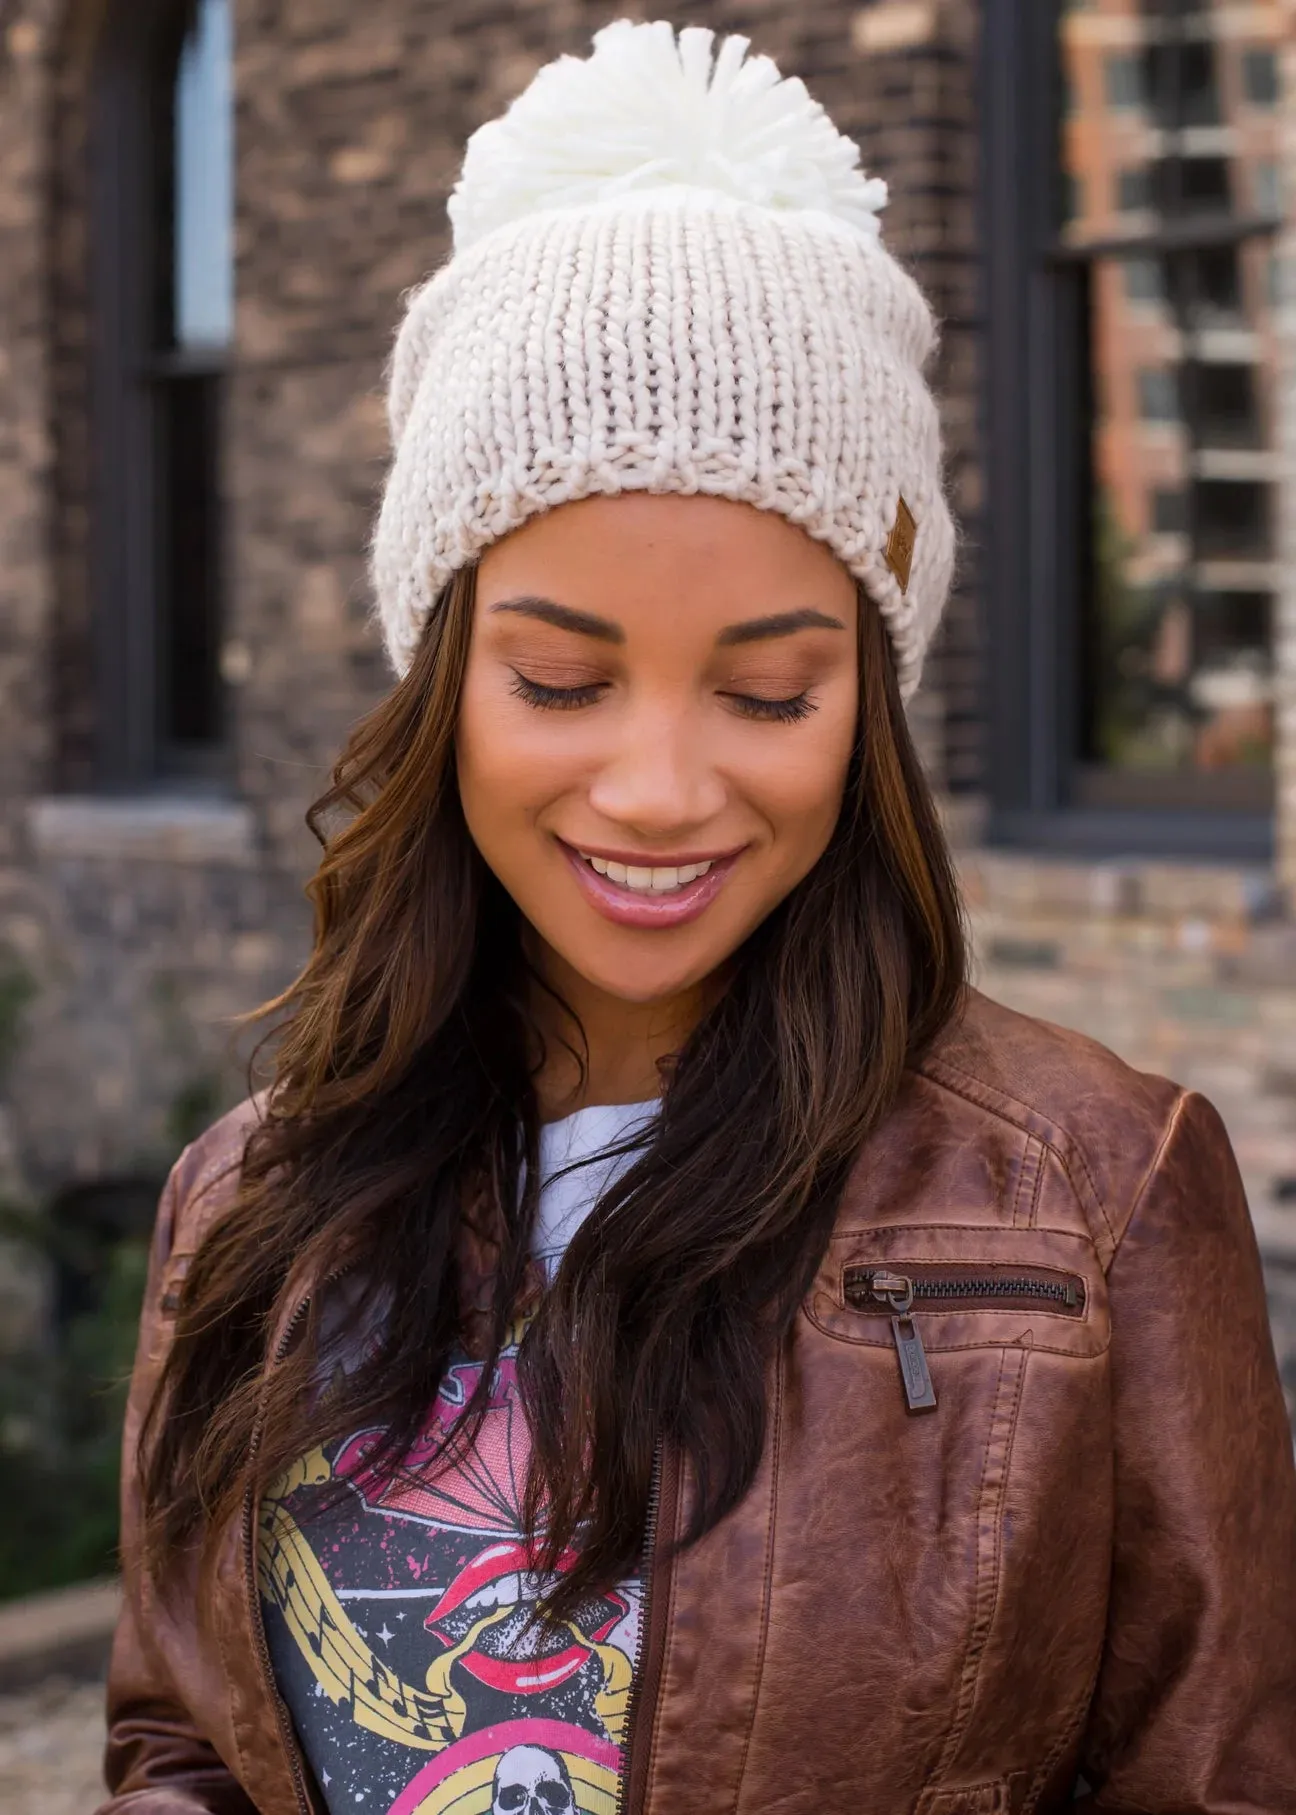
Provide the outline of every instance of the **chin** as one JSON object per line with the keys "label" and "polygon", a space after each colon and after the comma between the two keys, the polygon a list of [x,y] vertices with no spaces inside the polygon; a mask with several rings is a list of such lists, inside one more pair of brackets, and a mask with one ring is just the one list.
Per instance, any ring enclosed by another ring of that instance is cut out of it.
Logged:
{"label": "chin", "polygon": [[676,1001],[713,973],[724,962],[725,954],[700,958],[693,962],[681,962],[677,953],[674,962],[663,962],[665,953],[654,961],[654,954],[643,951],[597,955],[587,949],[559,951],[563,960],[589,984],[611,998],[640,1007]]}
{"label": "chin", "polygon": [[577,967],[586,981],[611,998],[639,1007],[671,1003],[696,985],[697,980],[692,972],[684,974],[672,973],[667,975],[645,974],[642,970],[610,968],[606,971],[596,971],[582,965]]}

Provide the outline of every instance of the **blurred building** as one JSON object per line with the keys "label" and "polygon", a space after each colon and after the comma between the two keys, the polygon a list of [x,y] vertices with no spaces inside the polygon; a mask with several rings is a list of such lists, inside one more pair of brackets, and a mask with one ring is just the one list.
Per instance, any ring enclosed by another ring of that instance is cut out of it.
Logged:
{"label": "blurred building", "polygon": [[1091,443],[1075,509],[1088,536],[1081,583],[1093,601],[1088,685],[1081,704],[1079,802],[1160,805],[1264,815],[1273,807],[1274,710],[1273,631],[1279,586],[1274,533],[1278,503],[1281,267],[1275,239],[1281,220],[1280,55],[1283,22],[1275,7],[1144,7],[1139,0],[1113,0],[1107,7],[1071,7],[1061,25],[1060,229],[1053,256],[1069,262],[1088,352],[1084,404]]}
{"label": "blurred building", "polygon": [[[363,551],[386,452],[380,378],[402,296],[446,251],[444,204],[465,138],[559,49],[581,50],[606,17],[661,8],[560,0],[9,0],[0,6],[0,1087],[11,1184],[75,1217],[128,1221],[175,1144],[239,1088],[229,1020],[284,985],[307,949],[305,811],[346,731],[388,681],[368,616]],[[1287,1251],[1285,1202],[1296,1188],[1296,674],[1296,111],[1296,6],[1224,0],[676,0],[673,18],[744,31],[806,81],[893,189],[886,234],[931,294],[945,327],[935,379],[944,400],[952,495],[964,529],[961,582],[914,721],[961,841],[987,985],[1211,1090],[1231,1122],[1271,1253]]]}

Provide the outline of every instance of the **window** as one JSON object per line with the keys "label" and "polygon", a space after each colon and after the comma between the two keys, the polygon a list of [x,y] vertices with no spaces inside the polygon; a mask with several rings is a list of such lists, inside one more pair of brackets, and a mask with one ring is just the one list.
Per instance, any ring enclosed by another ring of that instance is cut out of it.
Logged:
{"label": "window", "polygon": [[[1265,857],[1272,843],[1274,509],[1276,350],[1272,267],[1277,178],[1237,110],[1265,102],[1270,76],[1257,66],[1236,81],[1233,45],[1252,19],[1244,0],[1216,0],[1207,35],[1199,0],[1166,0],[1136,9],[1081,17],[1059,1],[987,0],[986,215],[992,237],[988,260],[988,634],[992,649],[991,836],[1055,847]],[[1055,207],[1066,181],[1108,184],[1124,221],[1099,213],[1067,219]],[[1064,80],[1103,101],[1078,120],[1062,116],[1055,97]]]}
{"label": "window", "polygon": [[1119,54],[1107,57],[1104,67],[1104,84],[1107,106],[1117,109],[1128,109],[1140,107],[1145,99],[1142,64],[1136,57]]}
{"label": "window", "polygon": [[1159,173],[1162,179],[1161,188],[1165,198],[1162,205],[1171,212],[1178,206],[1185,212],[1200,210],[1227,210],[1231,195],[1229,162],[1222,157],[1197,157],[1178,160],[1165,159]]}
{"label": "window", "polygon": [[1256,166],[1254,172],[1254,205],[1259,214],[1277,217],[1283,212],[1279,169],[1274,162],[1264,161]]}
{"label": "window", "polygon": [[1255,105],[1269,107],[1277,105],[1279,95],[1279,81],[1277,60],[1273,51],[1266,49],[1249,49],[1242,54],[1243,87],[1247,100]]}
{"label": "window", "polygon": [[1176,421],[1180,414],[1176,373],[1166,369],[1141,370],[1137,375],[1140,415],[1144,421],[1157,423]]}
{"label": "window", "polygon": [[1146,167],[1138,166],[1119,171],[1117,178],[1117,207],[1120,212],[1136,212],[1151,206],[1152,198],[1150,174]]}
{"label": "window", "polygon": [[220,460],[223,375],[233,335],[233,170],[230,0],[118,0],[104,31],[95,120],[94,290],[97,313],[96,438],[102,453],[95,491],[98,580],[100,771],[109,789],[213,784],[222,774],[224,729],[219,669],[223,539]]}
{"label": "window", "polygon": [[1132,302],[1161,302],[1167,297],[1162,264],[1158,259],[1145,256],[1136,256],[1124,260],[1124,276],[1126,297]]}
{"label": "window", "polygon": [[1188,523],[1187,500],[1182,489],[1155,489],[1151,497],[1151,520],[1153,532],[1159,535],[1180,534],[1186,531]]}
{"label": "window", "polygon": [[1152,111],[1157,124],[1172,130],[1221,124],[1216,45],[1211,40],[1191,35],[1193,28],[1188,16],[1194,9],[1171,2],[1166,11],[1164,35],[1149,42],[1145,54]]}
{"label": "window", "polygon": [[1266,300],[1271,310],[1277,310],[1285,306],[1289,289],[1286,262],[1282,255],[1275,251],[1268,256],[1265,269]]}

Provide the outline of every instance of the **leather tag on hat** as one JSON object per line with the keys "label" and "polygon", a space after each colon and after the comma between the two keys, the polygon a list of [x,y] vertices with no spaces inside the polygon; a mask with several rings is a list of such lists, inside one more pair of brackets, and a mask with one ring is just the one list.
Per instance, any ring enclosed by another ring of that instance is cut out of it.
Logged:
{"label": "leather tag on hat", "polygon": [[916,521],[904,498],[899,496],[896,517],[885,548],[885,562],[899,583],[902,595],[906,593],[909,585],[918,529]]}

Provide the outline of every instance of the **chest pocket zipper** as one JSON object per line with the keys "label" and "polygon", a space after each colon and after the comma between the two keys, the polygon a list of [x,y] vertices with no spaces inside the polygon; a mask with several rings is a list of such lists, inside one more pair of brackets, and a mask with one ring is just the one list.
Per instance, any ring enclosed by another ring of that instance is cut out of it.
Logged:
{"label": "chest pocket zipper", "polygon": [[936,1410],[937,1400],[920,1331],[913,1313],[916,1304],[929,1309],[1008,1309],[1029,1306],[1067,1317],[1085,1316],[1085,1282],[1077,1276],[1009,1266],[976,1271],[940,1266],[911,1267],[909,1271],[855,1266],[846,1268],[843,1279],[845,1301],[855,1309],[889,1316],[909,1412]]}

